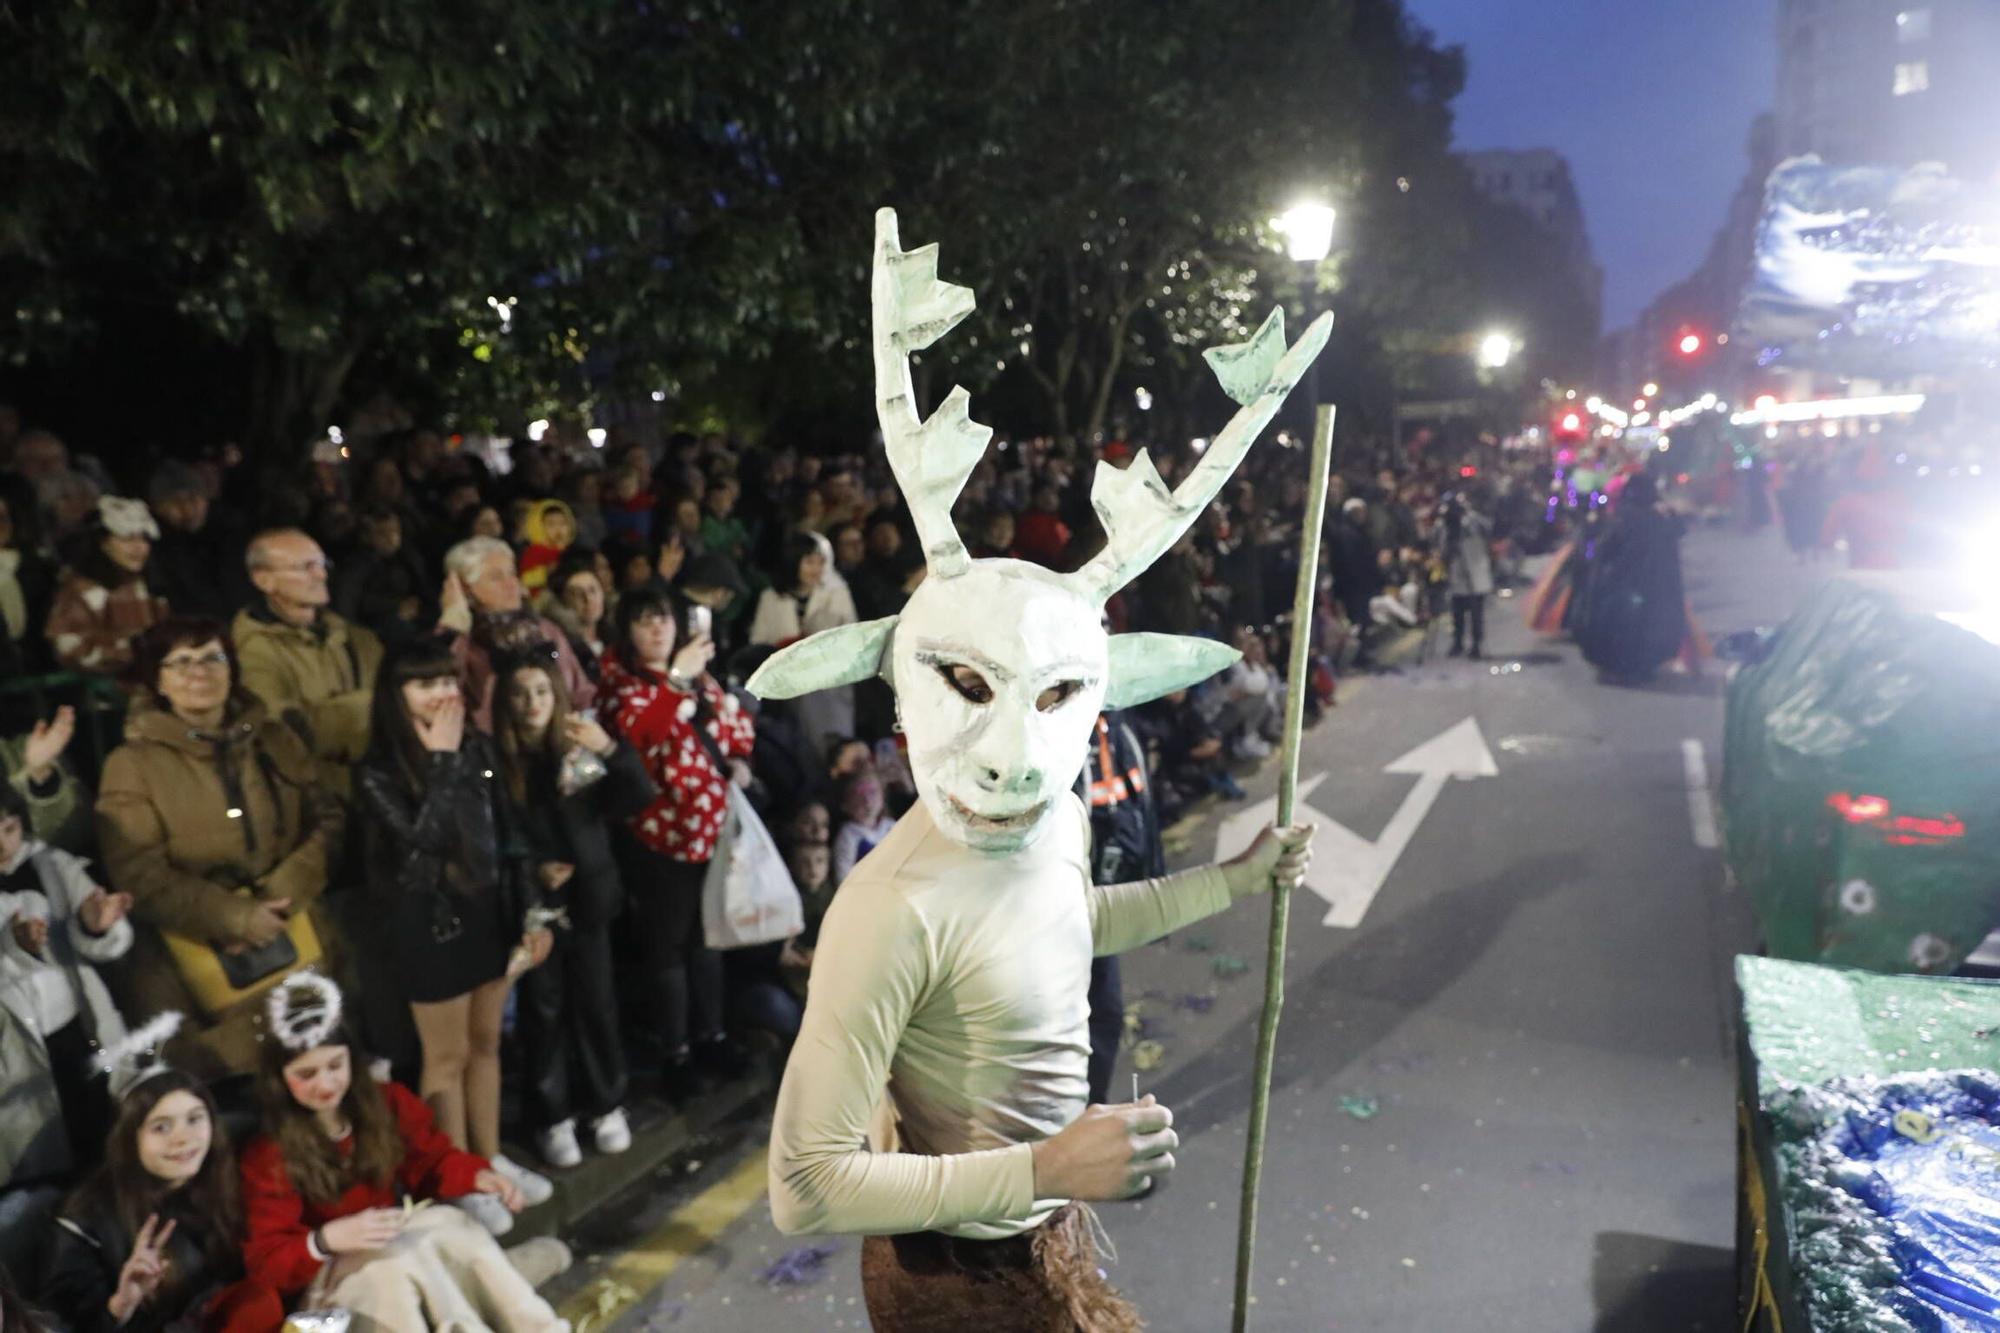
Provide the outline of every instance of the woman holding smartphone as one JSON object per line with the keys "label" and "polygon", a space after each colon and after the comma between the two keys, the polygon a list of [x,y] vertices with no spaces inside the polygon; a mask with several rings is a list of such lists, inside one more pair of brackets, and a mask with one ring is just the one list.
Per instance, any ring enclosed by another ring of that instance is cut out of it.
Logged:
{"label": "woman holding smartphone", "polygon": [[712,639],[689,634],[685,607],[670,593],[650,586],[628,594],[619,604],[614,645],[604,662],[604,684],[611,695],[615,730],[639,753],[657,790],[654,799],[625,825],[626,874],[650,979],[657,988],[657,1027],[666,1052],[664,1079],[669,1096],[684,1098],[700,1090],[702,1069],[735,1073],[743,1062],[724,1032],[722,975],[718,956],[705,945],[701,921],[702,886],[728,809],[728,784],[747,785],[754,730],[750,717],[707,671],[714,651]]}

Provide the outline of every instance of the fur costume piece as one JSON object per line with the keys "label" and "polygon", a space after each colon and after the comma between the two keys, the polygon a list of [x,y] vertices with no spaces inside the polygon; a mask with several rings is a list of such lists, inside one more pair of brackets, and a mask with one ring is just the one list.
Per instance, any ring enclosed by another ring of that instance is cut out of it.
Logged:
{"label": "fur costume piece", "polygon": [[863,1291],[872,1326],[883,1333],[953,1333],[975,1327],[987,1333],[1133,1333],[1146,1327],[1135,1308],[1113,1289],[1101,1271],[1092,1232],[1093,1215],[1086,1205],[1072,1203],[1031,1232],[999,1241],[962,1241],[933,1232],[866,1239],[862,1255]]}

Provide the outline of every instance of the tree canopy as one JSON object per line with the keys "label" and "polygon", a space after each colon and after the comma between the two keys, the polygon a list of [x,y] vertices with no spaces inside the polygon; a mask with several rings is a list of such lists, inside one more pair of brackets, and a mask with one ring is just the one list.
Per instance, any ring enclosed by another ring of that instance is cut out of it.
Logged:
{"label": "tree canopy", "polygon": [[1398,0],[820,0],[812,6],[769,0],[499,0],[473,9],[374,0],[133,6],[77,0],[0,1],[0,284],[0,355],[15,382],[104,382],[157,363],[150,393],[180,393],[183,429],[294,451],[361,396],[385,389],[422,410],[470,425],[585,408],[604,397],[656,391],[751,426],[867,419],[866,273],[873,208],[894,203],[911,241],[942,241],[946,275],[978,289],[981,309],[918,372],[983,391],[982,414],[1012,428],[1094,432],[1114,426],[1135,382],[1155,385],[1165,411],[1184,411],[1206,377],[1194,353],[1242,331],[1272,298],[1298,302],[1298,275],[1273,246],[1266,221],[1305,189],[1341,208],[1340,261],[1324,266],[1353,364],[1375,364],[1398,336],[1461,324],[1482,282],[1467,188],[1447,145],[1464,62],[1411,23]]}

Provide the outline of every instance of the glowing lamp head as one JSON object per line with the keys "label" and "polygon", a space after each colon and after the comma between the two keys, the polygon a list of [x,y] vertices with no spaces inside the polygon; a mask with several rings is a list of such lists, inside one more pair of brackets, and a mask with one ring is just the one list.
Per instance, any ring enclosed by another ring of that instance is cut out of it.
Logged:
{"label": "glowing lamp head", "polygon": [[1696,334],[1690,333],[1682,336],[1678,343],[1680,353],[1685,356],[1693,356],[1701,350],[1703,343],[1701,337]]}
{"label": "glowing lamp head", "polygon": [[1510,359],[1515,348],[1514,340],[1507,333],[1495,331],[1483,336],[1478,347],[1478,362],[1481,367],[1492,369],[1504,367]]}
{"label": "glowing lamp head", "polygon": [[1301,201],[1275,220],[1275,228],[1285,237],[1287,253],[1294,261],[1315,263],[1324,259],[1330,251],[1337,211],[1328,205]]}

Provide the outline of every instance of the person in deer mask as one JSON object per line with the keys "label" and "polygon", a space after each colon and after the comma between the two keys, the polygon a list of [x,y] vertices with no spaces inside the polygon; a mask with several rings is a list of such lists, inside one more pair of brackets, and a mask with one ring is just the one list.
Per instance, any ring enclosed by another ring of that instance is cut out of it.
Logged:
{"label": "person in deer mask", "polygon": [[[761,698],[787,698],[884,674],[893,688],[920,800],[855,868],[826,912],[804,1019],[781,1086],[772,1133],[769,1182],[774,1218],[787,1233],[862,1233],[862,1282],[873,1327],[886,1333],[952,1329],[1120,1331],[1140,1327],[1136,1311],[1105,1281],[1095,1258],[1088,1201],[1127,1197],[1175,1166],[1171,1112],[1154,1101],[1086,1106],[1091,957],[1122,952],[1304,873],[1311,830],[1268,828],[1240,858],[1176,875],[1093,886],[1087,811],[1071,790],[1101,709],[1131,706],[1206,677],[1235,659],[1233,648],[1206,640],[1105,633],[1102,604],[1178,539],[1224,482],[1327,338],[1325,316],[1288,350],[1277,311],[1248,343],[1208,354],[1225,389],[1244,407],[1174,492],[1143,453],[1124,470],[1100,467],[1091,497],[1109,540],[1080,570],[1065,575],[1013,559],[972,560],[950,518],[950,510],[991,434],[968,420],[966,392],[956,388],[927,423],[917,419],[907,361],[971,311],[971,292],[937,281],[935,247],[902,251],[892,210],[878,212],[873,294],[878,413],[891,466],[910,507],[929,572],[899,616],[823,630],[775,653],[748,683]],[[896,1118],[893,1142],[869,1131],[885,1088]]]}

